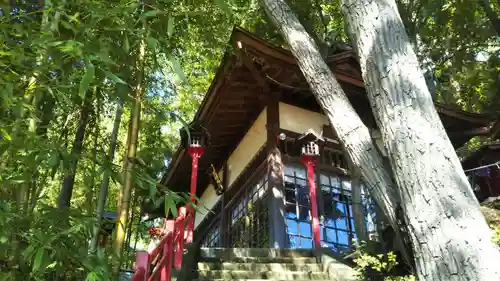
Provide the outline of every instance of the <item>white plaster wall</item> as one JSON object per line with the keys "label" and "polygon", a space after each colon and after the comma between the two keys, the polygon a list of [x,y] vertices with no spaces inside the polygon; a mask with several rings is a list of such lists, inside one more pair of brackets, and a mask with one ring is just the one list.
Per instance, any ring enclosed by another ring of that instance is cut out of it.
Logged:
{"label": "white plaster wall", "polygon": [[216,204],[220,199],[221,197],[216,194],[214,187],[211,183],[206,189],[202,195],[200,199],[199,209],[196,213],[195,218],[195,228],[199,225],[210,211]]}
{"label": "white plaster wall", "polygon": [[260,113],[260,114],[249,130],[244,137],[240,142],[237,147],[228,159],[228,184],[230,188],[231,186],[240,174],[249,163],[259,150],[265,143],[267,138],[266,129],[266,121],[267,115],[266,108]]}
{"label": "white plaster wall", "polygon": [[[279,103],[279,116],[280,128],[286,130],[297,133],[302,134],[306,132],[310,129],[314,130],[315,134],[322,135],[324,125],[329,125],[328,119],[325,115],[315,112],[284,103]],[[324,137],[326,141],[335,143],[339,143],[338,140]]]}
{"label": "white plaster wall", "polygon": [[[267,138],[266,129],[266,120],[267,116],[265,108],[260,114],[249,130],[228,159],[227,163],[228,171],[228,185],[230,187],[260,149],[265,143]],[[209,212],[217,203],[221,197],[216,194],[214,187],[210,184],[203,193],[200,199],[200,210],[196,213],[195,220],[195,228],[202,222]],[[224,174],[220,171],[218,176],[222,179]]]}
{"label": "white plaster wall", "polygon": [[328,125],[329,122],[326,116],[321,114],[304,109],[284,103],[279,103],[279,116],[280,128],[286,130],[302,134],[303,133],[310,129],[314,130],[318,134],[322,134],[323,125]]}

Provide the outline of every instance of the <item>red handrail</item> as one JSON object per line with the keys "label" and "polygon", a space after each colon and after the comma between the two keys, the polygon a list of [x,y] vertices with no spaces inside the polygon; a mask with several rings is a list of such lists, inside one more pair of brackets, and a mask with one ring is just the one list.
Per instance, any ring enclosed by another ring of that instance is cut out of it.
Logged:
{"label": "red handrail", "polygon": [[163,236],[156,248],[149,253],[146,251],[139,251],[136,256],[136,265],[135,272],[130,281],[170,281],[172,266],[179,269],[182,265],[182,260],[184,249],[184,239],[188,243],[192,243],[194,219],[195,212],[191,206],[179,208],[178,215],[175,220],[165,220],[163,230]]}

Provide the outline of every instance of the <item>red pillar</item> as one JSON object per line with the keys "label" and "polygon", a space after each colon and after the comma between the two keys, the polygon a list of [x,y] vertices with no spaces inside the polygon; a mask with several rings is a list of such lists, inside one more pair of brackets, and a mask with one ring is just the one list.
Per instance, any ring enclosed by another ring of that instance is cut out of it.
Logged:
{"label": "red pillar", "polygon": [[[191,201],[196,204],[196,198],[195,198],[197,186],[198,164],[198,159],[202,156],[204,152],[204,148],[200,146],[190,146],[187,150],[188,154],[191,156],[192,160],[191,184],[190,189]],[[187,229],[188,227],[187,240],[189,243],[193,241],[194,222],[195,210],[192,208],[190,208],[190,214],[193,218],[188,224]]]}
{"label": "red pillar", "polygon": [[310,204],[312,219],[313,243],[315,248],[321,248],[320,237],[320,227],[319,223],[317,201],[316,188],[316,184],[314,180],[314,168],[316,165],[316,160],[315,156],[307,155],[303,155],[301,158],[301,162],[306,166],[307,170],[307,175],[309,190]]}

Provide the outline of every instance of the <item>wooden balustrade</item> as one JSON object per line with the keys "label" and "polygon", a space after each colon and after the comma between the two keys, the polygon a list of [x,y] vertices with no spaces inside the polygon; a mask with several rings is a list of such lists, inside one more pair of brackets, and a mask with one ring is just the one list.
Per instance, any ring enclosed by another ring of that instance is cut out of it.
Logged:
{"label": "wooden balustrade", "polygon": [[184,242],[192,243],[195,214],[194,210],[190,205],[179,208],[178,217],[174,220],[166,220],[163,228],[164,232],[159,244],[149,253],[146,251],[137,251],[135,272],[130,281],[170,281],[171,278],[172,268],[181,268],[184,249]]}

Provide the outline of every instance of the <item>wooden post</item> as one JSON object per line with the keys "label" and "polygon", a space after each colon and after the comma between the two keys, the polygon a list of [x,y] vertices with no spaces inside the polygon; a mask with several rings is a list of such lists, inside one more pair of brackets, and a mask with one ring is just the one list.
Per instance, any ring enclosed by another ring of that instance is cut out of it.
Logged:
{"label": "wooden post", "polygon": [[[176,268],[180,268],[182,264],[183,253],[184,249],[184,241],[185,225],[192,225],[191,221],[187,219],[187,215],[188,215],[186,206],[179,208],[179,217],[180,219],[176,220],[175,224],[174,238],[175,243],[174,266]],[[191,239],[188,243],[192,243],[192,235],[190,237],[188,233],[187,239]],[[190,215],[194,216],[194,212],[190,212],[189,216]],[[194,219],[193,222],[194,224]]]}
{"label": "wooden post", "polygon": [[[188,154],[191,156],[192,160],[191,182],[190,191],[191,201],[196,204],[196,197],[195,199],[197,186],[198,170],[198,161],[200,157],[204,154],[204,148],[200,146],[190,146],[187,150]],[[190,221],[187,226],[188,231],[187,234],[187,240],[190,244],[193,240],[194,224],[194,220]],[[194,219],[196,210],[191,206],[189,210]],[[183,227],[182,235],[184,235],[184,229]],[[187,215],[185,214],[184,219]]]}
{"label": "wooden post", "polygon": [[362,191],[361,180],[358,172],[354,170],[356,168],[351,166],[350,168],[351,176],[352,204],[352,209],[354,221],[354,228],[356,235],[358,239],[358,245],[361,241],[368,242],[368,236],[366,227],[365,218],[368,215],[364,213],[361,192]]}
{"label": "wooden post", "polygon": [[228,192],[227,191],[229,187],[228,185],[229,181],[229,175],[227,161],[224,165],[223,170],[223,175],[222,184],[226,191],[222,194],[221,203],[221,210],[220,237],[220,241],[221,247],[228,247],[227,235],[228,233],[228,225],[227,216],[225,208],[225,206],[227,202],[227,196]]}
{"label": "wooden post", "polygon": [[173,243],[174,235],[173,231],[175,230],[175,222],[172,220],[168,220],[166,223],[166,240],[164,245],[163,248],[162,256],[164,259],[161,270],[160,277],[160,281],[170,281],[172,265]]}
{"label": "wooden post", "polygon": [[136,257],[136,265],[135,272],[144,272],[139,280],[138,278],[137,281],[147,281],[149,276],[149,268],[150,264],[149,257],[149,253],[146,251],[138,251]]}
{"label": "wooden post", "polygon": [[286,232],[285,209],[283,175],[283,166],[281,157],[281,153],[278,146],[279,122],[279,100],[276,95],[269,93],[269,99],[267,105],[267,161],[268,183],[269,201],[268,210],[269,214],[270,248],[287,248],[288,242]]}
{"label": "wooden post", "polygon": [[303,155],[301,158],[302,163],[306,166],[307,170],[307,177],[309,190],[310,204],[312,219],[313,241],[314,247],[318,249],[321,248],[320,233],[320,228],[318,215],[317,196],[316,189],[316,185],[314,177],[314,168],[316,165],[316,160],[314,157],[307,155]]}

